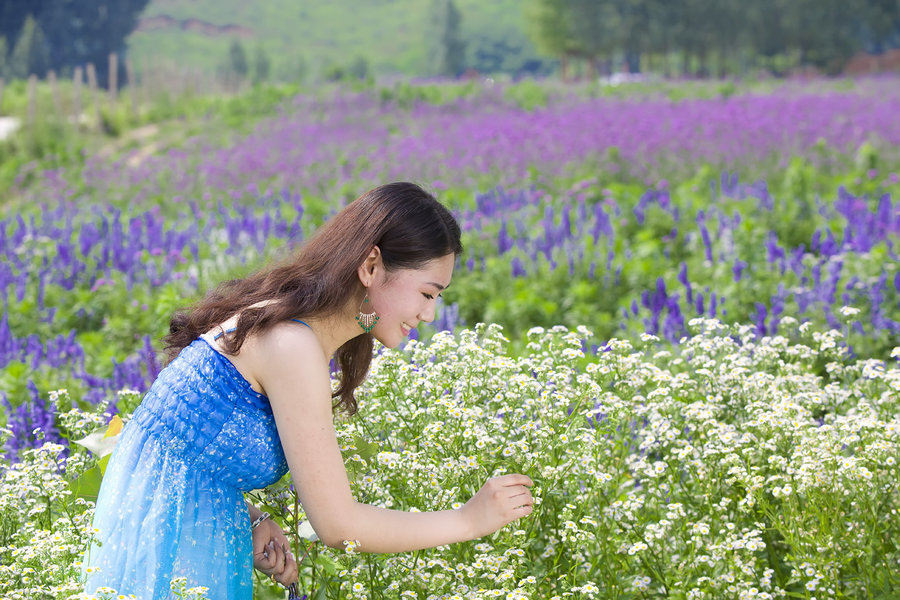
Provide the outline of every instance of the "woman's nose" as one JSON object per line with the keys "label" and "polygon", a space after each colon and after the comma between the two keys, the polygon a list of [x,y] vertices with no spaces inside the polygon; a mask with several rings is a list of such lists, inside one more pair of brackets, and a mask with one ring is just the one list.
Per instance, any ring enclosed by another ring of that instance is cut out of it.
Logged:
{"label": "woman's nose", "polygon": [[420,320],[425,322],[430,323],[434,321],[436,313],[436,302],[429,302],[423,310],[418,316]]}

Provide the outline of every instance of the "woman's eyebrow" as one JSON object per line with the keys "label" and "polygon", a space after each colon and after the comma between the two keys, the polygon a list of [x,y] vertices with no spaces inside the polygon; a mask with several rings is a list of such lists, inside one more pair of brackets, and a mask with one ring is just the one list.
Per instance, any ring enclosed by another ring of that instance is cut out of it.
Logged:
{"label": "woman's eyebrow", "polygon": [[440,284],[433,282],[428,282],[425,284],[433,286],[440,291],[442,291],[448,288],[450,286],[444,286]]}

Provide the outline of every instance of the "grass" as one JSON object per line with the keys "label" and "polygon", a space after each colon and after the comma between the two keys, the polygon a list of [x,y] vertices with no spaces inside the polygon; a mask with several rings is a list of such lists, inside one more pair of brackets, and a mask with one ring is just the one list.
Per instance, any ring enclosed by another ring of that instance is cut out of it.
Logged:
{"label": "grass", "polygon": [[[384,74],[422,75],[426,73],[427,41],[426,26],[429,3],[421,0],[379,0],[364,2],[341,0],[326,3],[305,1],[269,0],[249,4],[231,0],[196,0],[190,3],[156,0],[149,4],[142,16],[147,17],[166,15],[179,20],[197,19],[221,26],[231,24],[246,27],[251,33],[240,38],[249,51],[258,46],[264,48],[272,58],[274,73],[290,73],[298,57],[303,57],[318,72],[330,65],[349,65],[358,55],[366,58],[374,72]],[[162,60],[171,61],[208,71],[213,70],[225,59],[228,45],[235,36],[214,37],[199,33],[161,29],[135,32],[128,38],[131,55],[140,63]],[[469,57],[471,61],[480,39],[508,40],[522,48],[523,59],[538,58],[535,49],[525,34],[525,24],[520,1],[504,0],[482,3],[471,0],[457,0],[456,4],[462,15],[462,35],[469,43]]]}

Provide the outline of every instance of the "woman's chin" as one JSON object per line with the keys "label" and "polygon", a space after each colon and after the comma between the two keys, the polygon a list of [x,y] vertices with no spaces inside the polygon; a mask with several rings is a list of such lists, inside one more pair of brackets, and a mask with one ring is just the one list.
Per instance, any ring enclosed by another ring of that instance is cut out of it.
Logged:
{"label": "woman's chin", "polygon": [[373,332],[375,339],[380,343],[387,348],[394,349],[398,348],[407,338],[403,336],[398,335],[390,336],[384,336],[376,334]]}

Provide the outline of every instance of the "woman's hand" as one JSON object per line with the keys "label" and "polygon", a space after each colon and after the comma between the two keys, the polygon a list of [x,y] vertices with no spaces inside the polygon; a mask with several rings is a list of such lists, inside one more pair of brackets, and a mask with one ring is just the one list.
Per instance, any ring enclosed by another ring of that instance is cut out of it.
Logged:
{"label": "woman's hand", "polygon": [[274,581],[286,586],[298,581],[298,567],[295,559],[290,549],[290,543],[281,528],[271,519],[265,519],[252,532],[253,560],[254,568],[272,577]]}
{"label": "woman's hand", "polygon": [[509,474],[490,479],[482,487],[463,507],[459,509],[468,523],[473,539],[482,537],[496,531],[512,521],[531,514],[533,507],[533,498],[528,487],[534,484],[531,479],[522,474]]}

